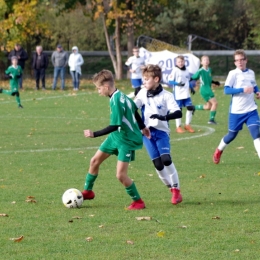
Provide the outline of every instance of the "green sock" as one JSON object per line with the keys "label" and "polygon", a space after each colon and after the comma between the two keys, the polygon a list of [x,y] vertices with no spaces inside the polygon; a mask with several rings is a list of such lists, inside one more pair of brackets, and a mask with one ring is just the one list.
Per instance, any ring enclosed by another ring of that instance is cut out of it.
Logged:
{"label": "green sock", "polygon": [[204,110],[204,105],[195,105],[195,110]]}
{"label": "green sock", "polygon": [[210,111],[210,120],[214,120],[215,119],[216,111]]}
{"label": "green sock", "polygon": [[89,173],[86,175],[86,182],[85,180],[84,190],[92,190],[94,183],[98,175],[94,175]]}
{"label": "green sock", "polygon": [[16,101],[18,104],[19,106],[21,104],[20,99],[20,97],[16,96]]}
{"label": "green sock", "polygon": [[125,188],[128,195],[135,201],[140,199],[140,196],[134,183],[134,181],[130,186]]}

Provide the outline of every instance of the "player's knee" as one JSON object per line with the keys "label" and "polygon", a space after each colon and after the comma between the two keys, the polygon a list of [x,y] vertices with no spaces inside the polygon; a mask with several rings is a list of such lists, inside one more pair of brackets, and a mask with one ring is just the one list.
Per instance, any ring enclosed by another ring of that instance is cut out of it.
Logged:
{"label": "player's knee", "polygon": [[251,135],[253,139],[254,140],[259,138],[260,137],[259,126],[257,125],[253,125],[249,127],[249,130]]}
{"label": "player's knee", "polygon": [[196,108],[192,105],[188,106],[187,105],[187,110],[190,111],[194,111],[195,109]]}
{"label": "player's knee", "polygon": [[163,170],[164,166],[163,161],[162,163],[161,157],[154,159],[153,162],[155,168],[159,171]]}
{"label": "player's knee", "polygon": [[90,161],[90,165],[91,167],[95,167],[99,166],[99,162],[97,158],[94,156],[93,156]]}
{"label": "player's knee", "polygon": [[172,161],[171,156],[169,154],[165,154],[161,156],[161,159],[164,165],[167,166],[171,165]]}
{"label": "player's knee", "polygon": [[229,131],[227,135],[223,137],[225,138],[223,139],[226,144],[228,144],[235,139],[238,133],[238,132]]}

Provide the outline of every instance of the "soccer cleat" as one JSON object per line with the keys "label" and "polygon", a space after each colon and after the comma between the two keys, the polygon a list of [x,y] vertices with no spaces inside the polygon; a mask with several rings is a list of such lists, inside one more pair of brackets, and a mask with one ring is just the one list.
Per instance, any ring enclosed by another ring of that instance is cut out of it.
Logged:
{"label": "soccer cleat", "polygon": [[17,108],[21,108],[22,110],[23,106],[21,104],[17,106],[19,107]]}
{"label": "soccer cleat", "polygon": [[131,210],[140,210],[145,208],[145,204],[143,200],[142,199],[138,199],[140,200],[133,201],[129,207],[126,209]]}
{"label": "soccer cleat", "polygon": [[180,126],[176,128],[176,132],[179,133],[185,133],[185,129],[184,131],[181,126]]}
{"label": "soccer cleat", "polygon": [[192,128],[190,125],[185,125],[184,128],[186,130],[191,133],[194,133],[196,131],[193,129]]}
{"label": "soccer cleat", "polygon": [[218,164],[220,161],[221,156],[223,152],[224,151],[222,151],[217,148],[214,153],[213,156],[213,162],[216,164]]}
{"label": "soccer cleat", "polygon": [[210,119],[208,122],[208,124],[212,124],[216,125],[217,124],[215,120],[214,119]]}
{"label": "soccer cleat", "polygon": [[89,200],[94,199],[95,195],[95,193],[91,190],[84,190],[81,192],[83,196],[84,201],[85,200]]}
{"label": "soccer cleat", "polygon": [[174,188],[170,188],[172,189],[170,190],[172,194],[172,198],[171,200],[172,204],[176,205],[177,204],[182,202],[182,196],[179,189]]}

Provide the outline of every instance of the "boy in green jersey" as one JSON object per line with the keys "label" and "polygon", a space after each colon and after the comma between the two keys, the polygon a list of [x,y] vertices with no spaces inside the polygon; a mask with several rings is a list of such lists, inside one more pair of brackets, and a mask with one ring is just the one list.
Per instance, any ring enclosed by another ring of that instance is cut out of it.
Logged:
{"label": "boy in green jersey", "polygon": [[85,200],[93,199],[96,195],[92,190],[95,181],[98,175],[100,165],[111,155],[116,155],[118,159],[116,174],[117,179],[124,185],[127,193],[133,200],[132,204],[127,208],[130,210],[137,210],[145,208],[145,204],[141,198],[133,181],[128,177],[127,172],[129,163],[135,159],[135,150],[142,148],[142,133],[150,139],[150,132],[148,128],[146,128],[140,116],[137,111],[137,108],[134,102],[120,91],[116,89],[113,74],[107,70],[103,70],[93,76],[93,82],[96,86],[99,94],[110,98],[110,125],[102,130],[93,132],[90,130],[84,130],[85,137],[95,138],[104,135],[109,134],[105,141],[101,145],[96,153],[92,158],[90,162],[90,166],[82,193]]}
{"label": "boy in green jersey", "polygon": [[23,106],[21,104],[19,90],[19,78],[21,77],[22,73],[22,69],[18,64],[18,58],[15,56],[14,55],[11,59],[12,65],[8,67],[8,68],[5,72],[6,75],[9,79],[10,77],[10,90],[5,90],[1,88],[0,89],[0,93],[3,93],[11,96],[15,96],[18,104],[18,108],[23,108]]}
{"label": "boy in green jersey", "polygon": [[215,118],[216,114],[217,106],[218,104],[213,92],[211,88],[212,83],[219,86],[221,84],[217,81],[213,81],[212,79],[211,70],[209,67],[209,62],[210,64],[209,57],[207,56],[203,56],[201,57],[201,61],[202,67],[191,77],[194,81],[200,79],[200,93],[202,97],[206,102],[206,104],[202,105],[197,105],[195,106],[195,110],[210,110],[210,117],[208,123],[209,124],[216,124]]}

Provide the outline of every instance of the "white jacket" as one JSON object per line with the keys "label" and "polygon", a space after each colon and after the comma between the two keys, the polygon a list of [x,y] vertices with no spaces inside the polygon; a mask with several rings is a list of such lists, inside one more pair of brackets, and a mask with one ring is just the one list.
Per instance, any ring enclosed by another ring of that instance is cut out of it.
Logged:
{"label": "white jacket", "polygon": [[84,62],[82,55],[79,52],[78,54],[78,49],[75,45],[72,49],[73,50],[71,51],[76,50],[76,52],[72,52],[69,57],[68,64],[70,68],[70,71],[75,71],[80,74],[81,74],[81,66]]}

